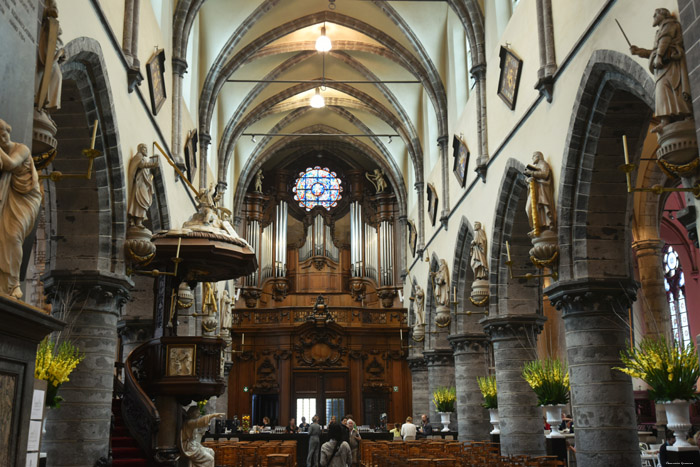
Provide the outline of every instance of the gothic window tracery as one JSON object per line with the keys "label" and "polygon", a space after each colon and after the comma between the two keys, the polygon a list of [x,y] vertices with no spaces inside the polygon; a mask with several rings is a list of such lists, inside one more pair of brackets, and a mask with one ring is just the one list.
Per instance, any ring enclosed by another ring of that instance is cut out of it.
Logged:
{"label": "gothic window tracery", "polygon": [[668,300],[673,334],[676,345],[684,346],[690,343],[691,341],[685,296],[685,279],[678,253],[669,245],[665,245],[663,261],[664,271],[664,284]]}
{"label": "gothic window tracery", "polygon": [[295,201],[299,202],[299,206],[304,208],[308,211],[317,206],[321,206],[328,210],[336,206],[342,195],[343,188],[340,180],[335,173],[326,168],[322,168],[317,166],[300,173],[298,178],[295,182],[293,189]]}

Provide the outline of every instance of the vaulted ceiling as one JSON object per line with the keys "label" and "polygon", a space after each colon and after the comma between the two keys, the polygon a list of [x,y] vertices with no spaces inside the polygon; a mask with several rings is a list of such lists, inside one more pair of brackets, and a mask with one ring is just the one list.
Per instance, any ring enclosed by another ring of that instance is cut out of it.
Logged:
{"label": "vaulted ceiling", "polygon": [[[424,166],[430,151],[436,151],[437,138],[448,134],[448,105],[462,112],[467,92],[448,92],[446,83],[466,79],[466,38],[474,35],[474,24],[483,24],[479,3],[469,0],[436,1],[324,0],[268,0],[262,1],[200,0],[179,0],[174,21],[174,58],[184,57],[192,24],[198,22],[197,68],[200,92],[198,115],[200,135],[212,135],[212,146],[201,150],[216,153],[218,180],[225,181],[231,168],[236,182],[234,199],[240,199],[257,170],[289,165],[290,160],[307,156],[312,152],[336,155],[352,166],[365,169],[382,168],[405,208],[408,184],[422,181]],[[323,26],[333,46],[329,52],[318,52],[314,46]],[[310,100],[317,90],[325,100],[324,108],[311,108]]]}

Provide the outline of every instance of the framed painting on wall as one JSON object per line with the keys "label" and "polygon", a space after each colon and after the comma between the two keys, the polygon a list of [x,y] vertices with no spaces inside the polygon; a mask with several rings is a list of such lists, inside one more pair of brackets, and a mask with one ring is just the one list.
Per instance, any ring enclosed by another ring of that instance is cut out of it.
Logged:
{"label": "framed painting on wall", "polygon": [[519,83],[521,76],[523,61],[513,52],[509,48],[501,47],[500,52],[500,73],[497,93],[510,109],[514,110],[517,98]]}
{"label": "framed painting on wall", "polygon": [[409,248],[410,246],[412,257],[415,257],[416,252],[417,240],[417,231],[414,223],[410,220],[407,221]]}
{"label": "framed painting on wall", "polygon": [[469,150],[465,142],[460,138],[455,135],[453,138],[453,158],[454,156],[453,172],[463,189],[465,186],[470,154]]}
{"label": "framed painting on wall", "polygon": [[434,226],[437,220],[438,200],[437,192],[432,183],[428,183],[427,195],[428,207],[427,207],[430,220],[432,226]]}
{"label": "framed painting on wall", "polygon": [[153,55],[146,64],[146,70],[150,93],[152,115],[157,115],[157,114],[164,103],[166,99],[166,93],[164,77],[165,65],[165,53],[163,49],[158,49]]}

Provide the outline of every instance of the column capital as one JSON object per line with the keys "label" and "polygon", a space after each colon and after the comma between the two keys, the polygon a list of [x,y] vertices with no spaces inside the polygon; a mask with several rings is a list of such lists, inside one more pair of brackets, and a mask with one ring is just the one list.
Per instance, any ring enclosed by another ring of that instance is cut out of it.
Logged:
{"label": "column capital", "polygon": [[414,189],[421,195],[424,189],[424,185],[425,185],[423,181],[419,181],[414,183]]}
{"label": "column capital", "polygon": [[[134,283],[127,276],[101,271],[81,271],[53,270],[43,278],[45,291],[48,299],[53,301],[57,300],[61,301],[68,300],[72,302],[83,301],[87,305],[89,300],[89,307],[115,314],[119,317],[122,306],[130,299],[129,291],[134,287]],[[64,305],[70,307],[70,303]]]}
{"label": "column capital", "polygon": [[[646,253],[647,254],[653,254],[660,255],[663,248],[666,243],[662,240],[658,238],[651,238],[649,239],[638,240],[632,242],[632,248],[638,255]],[[644,250],[652,250],[651,252],[647,252]]]}
{"label": "column capital", "polygon": [[486,70],[486,65],[484,64],[475,64],[469,71],[470,73],[474,78],[477,81],[485,78]]}
{"label": "column capital", "polygon": [[485,332],[493,342],[503,340],[520,339],[527,336],[531,338],[532,342],[536,342],[536,337],[542,330],[546,318],[542,316],[533,314],[525,315],[511,315],[499,316],[492,318],[486,318],[480,321],[484,328]]}
{"label": "column capital", "polygon": [[211,137],[209,133],[205,131],[199,133],[199,141],[201,146],[206,147],[208,147],[211,143]]}
{"label": "column capital", "polygon": [[464,333],[448,336],[448,340],[454,352],[454,356],[469,353],[479,353],[484,351],[488,346],[490,341],[487,335],[482,333],[477,334],[475,333]]}
{"label": "column capital", "polygon": [[182,78],[187,71],[188,65],[187,61],[185,59],[178,57],[173,57],[171,61],[172,61],[173,73],[177,75]]}
{"label": "column capital", "polygon": [[420,357],[416,356],[417,357],[411,357],[407,359],[407,361],[409,368],[412,372],[421,371],[426,371],[427,369],[426,360],[421,355]]}
{"label": "column capital", "polygon": [[562,310],[565,314],[578,313],[593,313],[597,314],[608,311],[617,312],[628,309],[635,300],[639,283],[631,279],[597,279],[589,278],[572,281],[560,281],[545,289],[544,293],[549,297],[551,304],[558,310]]}
{"label": "column capital", "polygon": [[216,193],[225,193],[228,186],[227,182],[221,180],[217,182],[216,189]]}
{"label": "column capital", "polygon": [[448,142],[448,135],[442,135],[437,138],[437,143],[439,147],[440,145],[441,150],[445,150],[447,146]]}
{"label": "column capital", "polygon": [[423,352],[423,356],[425,360],[427,367],[445,367],[454,366],[454,358],[452,350],[448,349],[435,349],[433,350],[428,350]]}

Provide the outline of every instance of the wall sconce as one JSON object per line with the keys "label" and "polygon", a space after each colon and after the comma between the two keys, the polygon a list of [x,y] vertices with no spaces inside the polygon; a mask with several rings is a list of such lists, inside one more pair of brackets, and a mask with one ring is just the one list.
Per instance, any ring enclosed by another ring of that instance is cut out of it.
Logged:
{"label": "wall sconce", "polygon": [[507,260],[505,263],[508,267],[509,273],[511,279],[518,279],[523,278],[527,280],[530,280],[534,278],[543,278],[550,277],[554,279],[555,281],[558,280],[558,274],[555,270],[550,274],[534,274],[528,273],[521,275],[514,276],[512,272],[512,261],[510,253],[509,244],[506,240]]}
{"label": "wall sconce", "polygon": [[[696,183],[692,188],[669,188],[659,185],[655,185],[650,188],[640,188],[632,187],[631,178],[631,173],[637,168],[636,164],[630,164],[629,159],[627,140],[626,135],[622,135],[625,162],[626,163],[618,168],[622,171],[626,174],[627,190],[628,193],[643,192],[653,193],[659,195],[672,192],[689,192],[693,194],[696,199],[700,199],[700,183]],[[665,173],[666,171],[660,162],[659,165]]]}

